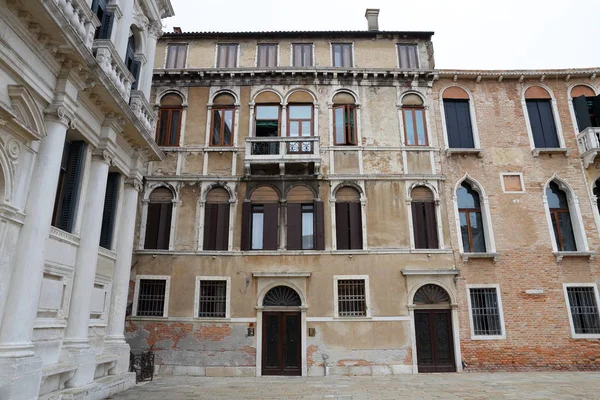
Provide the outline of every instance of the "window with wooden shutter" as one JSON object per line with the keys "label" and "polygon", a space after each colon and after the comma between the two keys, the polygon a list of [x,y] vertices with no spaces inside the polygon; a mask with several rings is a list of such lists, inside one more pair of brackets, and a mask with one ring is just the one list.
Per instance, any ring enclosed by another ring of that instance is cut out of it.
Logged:
{"label": "window with wooden shutter", "polygon": [[274,203],[262,204],[258,204],[244,203],[243,208],[242,245],[242,250],[277,250],[278,242],[278,231],[279,211],[278,204]]}
{"label": "window with wooden shutter", "polygon": [[449,148],[475,148],[474,143],[470,112],[469,100],[461,99],[444,99],[443,101],[446,124],[446,128],[448,137],[448,144]]}
{"label": "window with wooden shutter", "polygon": [[100,246],[107,249],[111,249],[116,213],[120,179],[120,173],[109,173],[108,178],[104,204],[100,242]]}
{"label": "window with wooden shutter", "polygon": [[438,249],[438,243],[436,215],[436,210],[433,193],[427,187],[415,187],[411,193],[412,203],[411,203],[413,223],[413,232],[415,249]]}
{"label": "window with wooden shutter", "polygon": [[205,208],[204,231],[203,250],[213,250],[224,251],[228,250],[229,238],[230,207],[229,198],[229,193],[224,188],[214,188],[208,193]]}
{"label": "window with wooden shutter", "polygon": [[77,206],[78,202],[80,185],[85,161],[86,145],[84,141],[76,141],[72,142],[65,142],[59,177],[59,183],[56,194],[52,225],[60,229],[68,232],[72,232],[74,225]]}
{"label": "window with wooden shutter", "polygon": [[574,109],[578,126],[580,132],[589,127],[600,127],[600,96],[589,96],[581,95],[572,99]]}
{"label": "window with wooden shutter", "polygon": [[170,239],[171,223],[173,204],[172,200],[173,196],[172,192],[167,188],[162,187],[154,190],[150,195],[147,213],[145,240],[144,249],[169,249]]}
{"label": "window with wooden shutter", "polygon": [[348,187],[344,187],[339,189],[336,193],[336,246],[338,250],[363,249],[362,226],[362,216],[360,199],[360,195],[354,188]]}
{"label": "window with wooden shutter", "polygon": [[158,113],[158,117],[156,137],[156,143],[160,146],[178,146],[181,126],[181,122],[183,110],[181,97],[175,94],[166,94],[161,100],[161,104]]}
{"label": "window with wooden shutter", "polygon": [[526,104],[530,122],[531,129],[534,141],[535,148],[556,148],[560,147],[554,118],[552,110],[552,105],[551,100],[545,99],[535,100],[527,99]]}

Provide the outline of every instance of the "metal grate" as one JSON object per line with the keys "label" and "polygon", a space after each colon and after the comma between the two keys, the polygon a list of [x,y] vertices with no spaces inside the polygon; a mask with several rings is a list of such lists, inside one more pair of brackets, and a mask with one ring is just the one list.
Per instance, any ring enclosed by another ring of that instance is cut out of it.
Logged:
{"label": "metal grate", "polygon": [[471,307],[474,335],[500,335],[502,334],[497,293],[496,288],[477,288],[473,289],[470,289]]}
{"label": "metal grate", "polygon": [[297,292],[291,288],[287,286],[277,286],[268,291],[265,296],[263,302],[263,306],[288,307],[296,307],[301,306],[301,300]]}
{"label": "metal grate", "polygon": [[251,155],[279,155],[279,143],[271,141],[267,142],[253,142],[251,148]]}
{"label": "metal grate", "polygon": [[365,280],[360,279],[358,280],[338,280],[338,313],[340,317],[359,317],[366,316],[366,305],[365,284]]}
{"label": "metal grate", "polygon": [[166,287],[166,280],[144,279],[140,280],[139,290],[137,312],[137,316],[163,316],[164,312],[165,295]]}
{"label": "metal grate", "polygon": [[580,334],[600,334],[600,317],[595,295],[594,287],[568,287],[567,291],[569,302],[575,333]]}
{"label": "metal grate", "polygon": [[200,281],[199,296],[199,317],[211,317],[222,318],[226,317],[226,298],[227,282],[223,280],[207,280],[203,281]]}

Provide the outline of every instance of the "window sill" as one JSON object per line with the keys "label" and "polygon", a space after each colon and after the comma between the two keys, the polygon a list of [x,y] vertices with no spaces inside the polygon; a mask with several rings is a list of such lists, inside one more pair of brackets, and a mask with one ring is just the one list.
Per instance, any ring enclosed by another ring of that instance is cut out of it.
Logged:
{"label": "window sill", "polygon": [[571,153],[572,150],[569,148],[536,148],[532,150],[532,154],[535,158],[542,154],[546,154],[550,155],[555,154],[564,154],[565,157],[568,157]]}
{"label": "window sill", "polygon": [[471,335],[471,340],[504,340],[506,339],[506,335]]}
{"label": "window sill", "polygon": [[412,151],[435,151],[439,150],[439,148],[430,146],[428,145],[418,146],[412,145],[408,145],[403,147],[403,150]]}
{"label": "window sill", "polygon": [[482,149],[476,148],[446,148],[445,152],[447,156],[460,155],[464,156],[471,155],[475,155],[480,158],[483,157],[483,153]]}
{"label": "window sill", "polygon": [[497,262],[499,258],[499,254],[495,252],[491,253],[492,252],[482,252],[480,253],[461,253],[462,259],[463,259],[463,263],[467,263],[470,259],[491,259],[495,263]]}
{"label": "window sill", "polygon": [[137,316],[133,315],[126,318],[128,318],[128,319],[144,321],[160,320],[164,320],[168,319],[168,316]]}
{"label": "window sill", "polygon": [[371,316],[355,317],[349,317],[339,316],[335,316],[333,319],[337,321],[344,322],[367,321],[373,320]]}
{"label": "window sill", "polygon": [[562,261],[564,257],[571,257],[586,258],[591,259],[592,257],[595,253],[594,252],[586,251],[558,251],[553,253],[556,259],[557,264],[558,263]]}
{"label": "window sill", "polygon": [[572,334],[572,338],[575,339],[579,340],[584,339],[592,339],[592,340],[596,339],[600,339],[600,334]]}
{"label": "window sill", "polygon": [[202,149],[206,152],[237,152],[239,148],[232,146],[209,146]]}
{"label": "window sill", "polygon": [[80,238],[76,235],[60,229],[53,226],[51,226],[50,231],[49,237],[59,241],[71,244],[78,247],[80,243]]}

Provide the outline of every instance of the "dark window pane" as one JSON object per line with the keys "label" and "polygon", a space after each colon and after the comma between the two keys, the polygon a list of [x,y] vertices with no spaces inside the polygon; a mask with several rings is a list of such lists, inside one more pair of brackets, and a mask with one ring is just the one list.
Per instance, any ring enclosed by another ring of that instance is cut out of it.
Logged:
{"label": "dark window pane", "polygon": [[565,192],[560,189],[557,183],[551,182],[547,188],[546,192],[548,203],[549,208],[562,209],[568,209],[569,207],[567,197]]}
{"label": "dark window pane", "polygon": [[198,317],[226,318],[226,296],[227,282],[223,280],[206,280],[200,281],[199,296],[199,310]]}
{"label": "dark window pane", "polygon": [[474,335],[501,335],[502,331],[500,319],[500,314],[496,288],[477,288],[475,289],[470,289],[471,309]]}
{"label": "dark window pane", "polygon": [[365,281],[361,279],[355,280],[338,280],[338,313],[340,317],[359,317],[366,316],[366,302]]}
{"label": "dark window pane", "polygon": [[552,105],[551,100],[526,100],[526,102],[535,148],[555,148],[559,147],[558,139],[554,117],[552,111]]}
{"label": "dark window pane", "polygon": [[576,246],[572,224],[570,214],[569,212],[557,212],[559,223],[562,242],[560,246],[560,250],[565,251],[577,251]]}
{"label": "dark window pane", "polygon": [[593,287],[568,287],[567,291],[572,320],[574,328],[576,334],[600,334],[600,316],[597,305],[595,292]]}
{"label": "dark window pane", "polygon": [[418,68],[417,51],[417,45],[403,45],[399,44],[398,47],[399,64],[399,68],[407,69],[412,68],[410,69]]}
{"label": "dark window pane", "polygon": [[211,142],[212,145],[219,145],[220,143],[220,133],[222,122],[222,110],[213,110],[213,128]]}
{"label": "dark window pane", "polygon": [[166,285],[166,280],[150,279],[141,279],[139,285],[138,301],[137,310],[137,316],[158,316],[162,317],[164,314],[164,309]]}
{"label": "dark window pane", "polygon": [[448,139],[448,144],[450,148],[474,148],[474,143],[470,115],[469,100],[451,100],[443,99]]}

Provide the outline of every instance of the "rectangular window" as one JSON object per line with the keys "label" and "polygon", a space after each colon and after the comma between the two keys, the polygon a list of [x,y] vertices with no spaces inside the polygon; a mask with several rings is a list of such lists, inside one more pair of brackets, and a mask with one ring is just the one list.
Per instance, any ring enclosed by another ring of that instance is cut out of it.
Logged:
{"label": "rectangular window", "polygon": [[439,246],[437,231],[436,214],[436,207],[434,201],[415,201],[413,200],[411,204],[412,211],[414,244],[416,249],[437,249]]}
{"label": "rectangular window", "polygon": [[353,67],[352,44],[350,43],[336,43],[332,45],[332,63],[334,67],[342,67],[351,68]]}
{"label": "rectangular window", "polygon": [[399,61],[399,68],[404,69],[414,69],[419,68],[418,63],[418,49],[417,45],[398,44],[397,46]]}
{"label": "rectangular window", "polygon": [[187,44],[167,44],[167,49],[166,68],[174,68],[181,69],[186,67]]}
{"label": "rectangular window", "polygon": [[138,287],[137,308],[135,315],[140,316],[157,316],[161,317],[166,316],[165,308],[167,291],[167,279],[139,279]]}
{"label": "rectangular window", "polygon": [[277,56],[278,44],[259,44],[257,48],[257,67],[262,68],[277,67]]}
{"label": "rectangular window", "polygon": [[64,231],[69,232],[73,231],[79,195],[80,184],[85,162],[86,148],[85,142],[81,141],[67,142],[64,145],[57,189],[53,213],[52,225]]}
{"label": "rectangular window", "polygon": [[424,107],[404,107],[402,111],[403,115],[406,145],[409,146],[427,146],[428,144]]}
{"label": "rectangular window", "polygon": [[230,203],[206,203],[205,206],[204,232],[203,243],[203,250],[227,251],[229,240]]}
{"label": "rectangular window", "polygon": [[451,99],[444,99],[443,102],[449,148],[458,149],[474,148],[473,131],[471,121],[469,100]]}
{"label": "rectangular window", "polygon": [[251,250],[258,250],[263,249],[264,227],[264,206],[252,206],[252,220],[251,224],[252,228],[252,232],[251,237],[252,237]]}
{"label": "rectangular window", "polygon": [[469,289],[469,305],[471,313],[472,333],[474,337],[481,336],[494,336],[498,337],[503,336],[503,327],[501,305],[499,298],[497,287],[474,287]]}
{"label": "rectangular window", "polygon": [[302,137],[312,136],[313,105],[288,105],[288,136],[293,137],[303,136]]}
{"label": "rectangular window", "polygon": [[279,136],[280,105],[257,105],[255,108],[255,137],[275,137]]}
{"label": "rectangular window", "polygon": [[363,249],[362,227],[361,206],[361,202],[336,202],[335,208],[336,212],[336,246],[337,250]]}
{"label": "rectangular window", "polygon": [[302,228],[301,226],[302,234],[302,249],[314,249],[314,208],[312,204],[303,204],[302,207]]}
{"label": "rectangular window", "polygon": [[356,109],[354,105],[343,105],[341,106],[334,106],[333,111],[334,119],[333,123],[334,131],[334,140],[336,145],[357,145],[356,122]]}
{"label": "rectangular window", "polygon": [[560,146],[558,139],[557,131],[552,109],[552,105],[551,100],[544,99],[540,100],[526,100],[527,109],[529,117],[530,125],[534,141],[535,148],[559,148]]}
{"label": "rectangular window", "polygon": [[198,288],[198,311],[197,316],[201,318],[226,318],[227,314],[227,280],[217,280],[209,279],[205,280],[201,278],[197,282]]}
{"label": "rectangular window", "polygon": [[337,278],[337,309],[339,317],[363,317],[367,316],[367,296],[365,279],[341,279]]}
{"label": "rectangular window", "polygon": [[292,65],[295,67],[308,67],[313,66],[313,44],[292,44],[293,50],[292,49],[293,56],[293,60]]}
{"label": "rectangular window", "polygon": [[237,62],[238,44],[218,44],[217,59],[217,68],[237,68]]}
{"label": "rectangular window", "polygon": [[156,141],[159,146],[179,146],[179,138],[181,125],[182,111],[181,107],[161,107],[158,114],[159,116],[157,124],[157,130]]}
{"label": "rectangular window", "polygon": [[227,108],[225,109],[213,109],[212,114],[211,143],[210,141],[211,146],[232,146],[232,141],[234,125],[234,108]]}
{"label": "rectangular window", "polygon": [[104,208],[103,212],[102,225],[100,239],[100,246],[107,249],[111,249],[117,208],[118,195],[120,184],[120,174],[115,172],[116,173],[109,173],[105,195]]}
{"label": "rectangular window", "polygon": [[573,330],[575,334],[588,335],[600,335],[600,317],[597,300],[597,296],[594,286],[574,287],[566,287],[567,296]]}
{"label": "rectangular window", "polygon": [[100,22],[100,26],[96,28],[94,39],[110,39],[112,32],[112,27],[114,20],[114,13],[108,12],[107,9],[107,0],[92,0],[91,10],[96,16]]}
{"label": "rectangular window", "polygon": [[243,250],[277,250],[279,242],[279,203],[253,204],[245,201],[242,206],[241,248]]}

